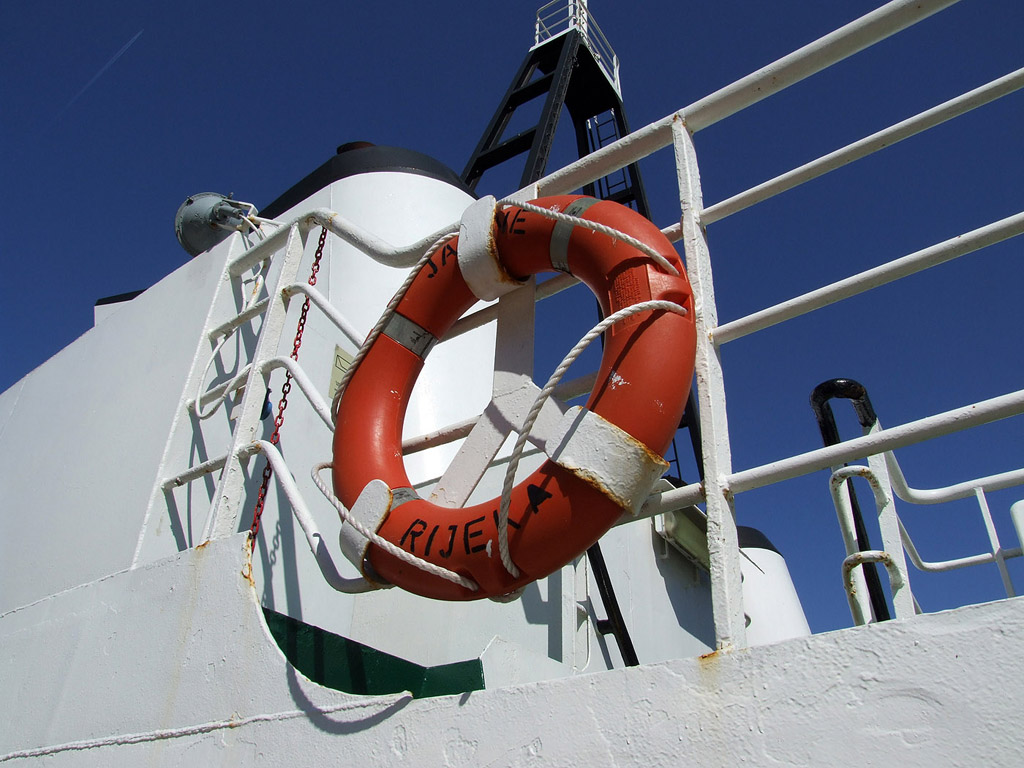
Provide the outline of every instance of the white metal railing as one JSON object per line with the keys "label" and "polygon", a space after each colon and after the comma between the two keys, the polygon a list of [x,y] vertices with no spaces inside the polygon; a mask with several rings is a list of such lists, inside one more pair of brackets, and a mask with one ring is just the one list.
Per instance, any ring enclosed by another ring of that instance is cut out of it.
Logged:
{"label": "white metal railing", "polygon": [[[968,425],[1024,413],[1024,390],[798,456],[788,457],[764,466],[733,473],[724,395],[724,379],[717,351],[722,344],[1006,238],[1021,234],[1022,213],[870,271],[721,326],[717,322],[710,256],[704,231],[707,225],[1020,88],[1024,81],[1021,69],[719,203],[704,207],[692,135],[890,36],[953,4],[957,0],[895,0],[781,59],[539,180],[528,192],[538,195],[566,194],[669,146],[674,145],[682,215],[680,222],[662,229],[674,241],[682,240],[698,307],[698,382],[706,481],[703,485],[680,488],[650,499],[644,511],[652,514],[706,499],[707,505],[712,592],[717,644],[720,648],[744,644],[744,625],[733,504],[734,494],[947,433]],[[891,551],[886,558],[895,566]]]}
{"label": "white metal railing", "polygon": [[872,12],[723,88],[659,120],[633,131],[627,136],[539,180],[535,187],[537,194],[550,195],[567,194],[673,144],[672,125],[680,120],[691,133],[696,133],[801,81],[883,40],[953,4],[959,0],[895,0]]}
{"label": "white metal railing", "polygon": [[[278,356],[290,296],[303,294],[347,337],[358,345],[362,341],[352,324],[312,287],[296,280],[309,232],[313,227],[320,226],[384,264],[395,266],[409,266],[442,236],[453,230],[449,227],[408,246],[396,247],[329,209],[317,209],[276,230],[240,253],[229,255],[225,275],[236,280],[248,271],[274,260],[281,262],[277,278],[265,299],[251,302],[232,317],[209,328],[203,336],[211,341],[226,338],[245,324],[261,316],[263,322],[252,358],[236,376],[185,401],[184,409],[203,417],[205,409],[218,406],[230,393],[244,390],[240,412],[232,433],[232,446],[225,455],[171,475],[159,481],[154,496],[218,470],[224,469],[207,523],[204,538],[213,538],[228,534],[237,529],[245,474],[242,465],[255,450],[267,381],[273,370],[286,369],[315,412],[329,429],[334,429],[329,406],[320,395],[301,366],[290,358]],[[188,381],[201,388],[205,372],[197,378],[194,370]]]}
{"label": "white metal railing", "polygon": [[573,29],[578,30],[588,48],[617,93],[621,98],[621,91],[619,75],[619,60],[607,39],[587,7],[587,0],[554,0],[538,9],[535,22],[535,41],[534,48]]}
{"label": "white metal railing", "polygon": [[702,216],[703,224],[708,225],[771,197],[936,126],[1024,87],[1024,67],[991,82],[823,156],[813,161],[706,208]]}
{"label": "white metal railing", "polygon": [[[866,479],[870,486],[883,533],[884,562],[892,577],[890,581],[898,619],[920,611],[915,600],[910,611],[906,602],[895,599],[901,590],[913,597],[902,556],[904,551],[914,566],[923,572],[943,572],[978,565],[996,563],[1008,598],[1017,594],[1006,565],[1006,560],[1023,555],[1021,547],[1004,548],[999,539],[985,493],[1024,484],[1024,469],[978,478],[937,489],[916,490],[909,487],[893,453],[889,450],[883,454],[884,472],[868,466],[855,465],[842,468],[833,473],[830,480],[830,488],[848,555],[844,569],[844,580],[855,624],[866,624],[872,616],[869,597],[862,582],[855,582],[852,569],[866,560],[855,558],[860,554],[856,539],[854,516],[850,495],[846,489],[848,478],[859,477]],[[974,496],[988,537],[990,548],[988,552],[931,562],[922,558],[904,524],[895,511],[894,495],[904,501],[916,504],[936,504]]]}
{"label": "white metal railing", "polygon": [[824,307],[976,251],[1001,241],[1024,233],[1024,212],[1022,212],[850,277],[717,327],[714,331],[715,343],[723,344]]}
{"label": "white metal railing", "polygon": [[[708,537],[716,643],[719,648],[744,645],[744,621],[733,501],[736,494],[868,456],[870,472],[886,477],[885,454],[896,448],[1024,412],[1024,389],[830,446],[739,471],[733,471],[719,349],[721,345],[1024,232],[1024,212],[725,324],[718,325],[710,252],[705,233],[706,226],[1006,94],[1024,85],[1024,71],[1017,71],[719,203],[704,206],[693,134],[951,5],[956,0],[896,0],[764,68],[549,175],[516,194],[521,199],[572,192],[672,144],[680,198],[681,220],[662,229],[675,241],[682,241],[697,306],[698,340],[698,384],[706,482],[652,495],[642,513],[649,516],[703,501],[707,503]],[[886,511],[883,535],[886,549],[881,553],[861,553],[844,567],[855,581],[859,561],[875,559],[891,570],[899,615],[915,610],[903,559],[904,548],[913,563],[924,562],[900,529],[899,517]],[[317,211],[301,225],[325,224],[332,233],[390,263],[409,265],[441,232],[405,249],[395,250],[328,211]],[[558,19],[579,24],[576,15],[581,7],[589,31],[591,20],[583,3],[555,2],[538,11],[537,43],[556,34]],[[466,421],[406,442],[412,451],[463,437],[473,425]],[[1015,472],[956,486],[956,492],[972,494],[1018,477]],[[459,321],[460,332],[496,319],[500,310],[489,307]],[[248,251],[230,264],[230,274],[239,275],[264,257]],[[283,246],[299,224],[275,232],[254,250]],[[563,277],[538,285],[538,296],[568,287],[573,281]],[[246,400],[262,406],[260,386],[246,386]],[[990,562],[1015,555],[994,542]],[[214,528],[225,532],[238,522],[229,513]],[[253,375],[263,375],[263,360],[253,363]],[[893,470],[893,486],[899,494],[900,483]],[[292,278],[282,284],[298,290]],[[890,493],[881,507],[892,507]]]}

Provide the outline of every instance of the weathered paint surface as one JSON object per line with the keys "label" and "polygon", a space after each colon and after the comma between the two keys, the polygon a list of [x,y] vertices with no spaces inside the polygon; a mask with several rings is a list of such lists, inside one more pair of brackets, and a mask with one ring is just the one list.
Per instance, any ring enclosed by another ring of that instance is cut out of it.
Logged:
{"label": "weathered paint surface", "polygon": [[[130,566],[163,448],[222,264],[210,258],[195,259],[132,301],[119,305],[112,314],[0,396],[3,439],[0,443],[0,489],[5,535],[0,538],[0,559],[5,564],[0,594],[0,613]],[[193,543],[191,509],[183,503],[182,526],[161,519],[158,527],[166,540]],[[41,558],[57,558],[59,565],[40,567]],[[126,414],[131,414],[132,432],[122,430]]]}
{"label": "weathered paint surface", "polygon": [[0,643],[6,649],[0,670],[0,708],[9,723],[0,733],[0,763],[47,755],[49,765],[177,764],[228,765],[257,760],[309,767],[339,760],[355,765],[696,765],[777,764],[808,766],[841,764],[855,756],[859,765],[1020,765],[1024,751],[1014,727],[1024,694],[1024,672],[1014,663],[1024,625],[1024,601],[1015,599],[697,658],[425,700],[397,696],[362,698],[324,689],[296,674],[267,635],[251,581],[244,577],[247,556],[246,537],[238,535],[56,595],[0,617]]}

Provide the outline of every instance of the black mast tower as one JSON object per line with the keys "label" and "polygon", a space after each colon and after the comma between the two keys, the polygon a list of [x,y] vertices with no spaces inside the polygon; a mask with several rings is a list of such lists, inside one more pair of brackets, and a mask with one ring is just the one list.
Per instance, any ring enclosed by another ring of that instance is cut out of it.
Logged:
{"label": "black mast tower", "polygon": [[[623,108],[618,76],[618,59],[588,11],[585,0],[570,0],[566,3],[551,3],[538,11],[534,45],[528,53],[488,125],[462,175],[464,182],[474,189],[485,171],[526,154],[520,188],[539,180],[545,173],[556,129],[564,107],[568,110],[574,129],[578,153],[582,157],[628,134],[629,129]],[[649,217],[647,201],[639,171],[634,163],[586,187],[585,194],[632,206],[643,215]],[[530,103],[544,97],[537,124],[506,138],[505,133],[517,110],[533,112],[537,106]]]}

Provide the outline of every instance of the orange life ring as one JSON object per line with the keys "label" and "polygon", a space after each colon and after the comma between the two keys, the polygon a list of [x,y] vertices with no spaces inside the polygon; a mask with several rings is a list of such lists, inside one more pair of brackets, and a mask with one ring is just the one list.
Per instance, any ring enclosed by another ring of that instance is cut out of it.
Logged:
{"label": "orange life ring", "polygon": [[[616,324],[607,332],[597,381],[586,406],[661,456],[668,448],[683,413],[693,373],[696,340],[691,289],[676,251],[656,226],[628,207],[573,195],[536,199],[532,204],[562,212],[576,200],[581,218],[606,224],[651,246],[679,270],[678,276],[666,273],[635,248],[609,236],[577,227],[555,233],[556,221],[512,205],[497,209],[494,239],[501,266],[518,281],[553,269],[551,257],[553,234],[566,259],[560,266],[591,287],[605,314],[655,298],[676,303],[689,310],[685,316],[663,311],[645,311]],[[551,573],[584,552],[620,518],[622,508],[595,488],[549,459],[511,492],[508,550],[521,575],[513,579],[498,558],[498,499],[464,508],[445,508],[418,497],[393,507],[376,532],[404,550],[473,580],[480,588],[473,591],[412,566],[371,544],[366,558],[376,577],[415,593],[436,599],[467,600],[503,595]],[[333,484],[337,498],[350,509],[367,483],[380,478],[391,488],[410,488],[401,453],[402,428],[409,398],[424,359],[383,333],[375,340],[349,382],[338,408],[334,441]],[[420,271],[396,311],[440,339],[477,300],[460,272],[455,239]]]}

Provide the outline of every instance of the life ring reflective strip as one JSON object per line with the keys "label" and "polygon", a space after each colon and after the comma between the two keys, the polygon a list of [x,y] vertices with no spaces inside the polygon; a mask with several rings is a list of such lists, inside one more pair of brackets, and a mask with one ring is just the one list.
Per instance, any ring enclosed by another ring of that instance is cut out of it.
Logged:
{"label": "life ring reflective strip", "polygon": [[[645,311],[611,327],[607,334],[597,380],[586,406],[660,456],[666,451],[682,417],[693,373],[696,341],[691,290],[678,255],[658,228],[633,210],[611,202],[569,195],[537,199],[532,204],[556,211],[576,211],[581,218],[606,224],[651,246],[680,272],[668,275],[635,248],[613,238],[510,205],[496,211],[493,241],[503,269],[516,280],[557,269],[570,272],[592,289],[605,315],[649,299],[672,301],[688,310],[687,315]],[[586,482],[549,459],[511,491],[509,549],[520,574],[516,579],[504,569],[497,552],[498,499],[459,509],[442,507],[417,497],[394,503],[376,533],[414,555],[467,577],[480,587],[475,591],[422,571],[371,544],[366,558],[374,576],[420,595],[438,599],[465,600],[504,595],[549,574],[581,554],[617,521],[623,508]],[[402,427],[411,392],[432,339],[440,339],[477,300],[460,271],[454,239],[419,273],[398,305],[396,318],[371,346],[350,380],[338,408],[334,441],[333,484],[338,499],[350,509],[367,483],[380,478],[392,489],[410,488],[401,453]]]}

